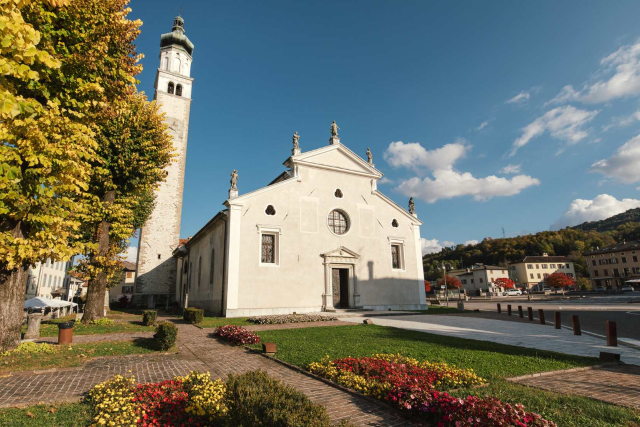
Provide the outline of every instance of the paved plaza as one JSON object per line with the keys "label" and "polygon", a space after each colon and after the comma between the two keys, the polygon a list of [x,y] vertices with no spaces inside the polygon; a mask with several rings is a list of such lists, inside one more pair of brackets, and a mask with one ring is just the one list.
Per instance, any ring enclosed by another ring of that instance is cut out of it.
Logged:
{"label": "paved plaza", "polygon": [[[374,324],[455,337],[479,340],[530,348],[553,351],[568,354],[583,356],[598,357],[601,351],[621,354],[621,361],[630,364],[640,365],[640,350],[623,346],[613,347],[606,346],[606,342],[602,339],[587,335],[574,336],[571,330],[553,328],[533,323],[515,322],[510,322],[465,316],[447,315],[416,315],[412,316],[395,316],[373,317]],[[361,323],[363,318],[347,317],[339,319],[346,322]]]}

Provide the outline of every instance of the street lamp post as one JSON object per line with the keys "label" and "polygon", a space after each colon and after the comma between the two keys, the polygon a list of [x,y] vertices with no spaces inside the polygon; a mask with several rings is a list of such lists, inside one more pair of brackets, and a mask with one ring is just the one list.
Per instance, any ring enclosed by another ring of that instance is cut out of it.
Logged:
{"label": "street lamp post", "polygon": [[448,264],[449,268],[452,268],[450,264],[448,263],[442,263],[441,268],[443,271],[444,286],[445,290],[446,305],[448,308],[448,290],[446,280],[446,264],[447,266]]}

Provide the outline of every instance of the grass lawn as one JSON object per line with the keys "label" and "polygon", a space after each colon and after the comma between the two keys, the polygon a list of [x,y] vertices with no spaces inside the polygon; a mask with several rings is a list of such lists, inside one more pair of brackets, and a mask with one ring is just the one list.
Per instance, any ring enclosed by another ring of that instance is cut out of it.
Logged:
{"label": "grass lawn", "polygon": [[71,404],[47,405],[40,405],[23,408],[0,409],[0,426],[24,427],[59,426],[72,427],[89,426],[92,421],[92,414],[89,405],[82,403],[69,403]]}
{"label": "grass lawn", "polygon": [[247,317],[230,318],[218,317],[208,317],[204,316],[203,322],[197,325],[203,328],[216,328],[220,326],[229,325],[239,325],[243,326],[254,325],[254,323],[247,321]]}
{"label": "grass lawn", "polygon": [[121,355],[153,353],[155,350],[153,343],[153,339],[148,339],[140,339],[132,341],[119,341],[79,344],[73,344],[70,346],[64,346],[52,345],[56,349],[55,353],[34,353],[30,354],[24,353],[15,353],[5,356],[0,356],[0,374],[10,372],[46,369],[51,368],[78,367],[88,358],[103,356],[117,356]]}
{"label": "grass lawn", "polygon": [[[84,325],[79,321],[74,324],[73,335],[83,335],[106,334],[129,332],[150,332],[155,330],[155,326],[143,326],[141,316],[137,316],[138,320],[118,321],[109,326],[101,325]],[[58,323],[65,322],[74,319],[74,316],[68,316],[66,317],[43,321],[40,327],[40,337],[51,337],[58,336]],[[26,332],[26,326],[23,326],[23,332]]]}
{"label": "grass lawn", "polygon": [[356,325],[350,326],[261,331],[257,333],[263,342],[275,342],[277,346],[276,356],[280,359],[301,367],[328,355],[333,358],[352,356],[367,356],[377,353],[399,353],[403,355],[434,362],[444,362],[464,368],[471,368],[480,376],[490,381],[487,386],[469,390],[460,390],[454,393],[462,397],[472,394],[493,396],[510,403],[522,403],[528,410],[538,413],[561,426],[580,427],[623,426],[628,427],[640,425],[640,412],[577,396],[568,396],[507,382],[504,378],[539,372],[599,364],[598,359],[557,353],[480,341],[449,337],[374,325]]}
{"label": "grass lawn", "polygon": [[570,355],[487,342],[443,336],[375,325],[355,325],[353,326],[325,327],[261,331],[257,332],[263,342],[275,342],[277,346],[277,357],[287,362],[303,367],[328,355],[333,358],[352,356],[367,356],[377,353],[399,353],[403,355],[434,362],[444,362],[464,368],[471,368],[479,375],[488,380],[517,376],[538,372],[599,364],[598,359]]}

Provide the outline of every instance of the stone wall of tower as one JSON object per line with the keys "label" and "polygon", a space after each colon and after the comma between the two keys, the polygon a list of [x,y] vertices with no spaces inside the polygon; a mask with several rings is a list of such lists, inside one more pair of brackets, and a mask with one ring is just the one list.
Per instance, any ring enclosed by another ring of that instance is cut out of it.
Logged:
{"label": "stone wall of tower", "polygon": [[[165,113],[165,119],[172,137],[175,157],[173,161],[167,168],[167,177],[156,192],[155,208],[150,217],[142,228],[139,245],[138,254],[136,289],[136,294],[151,295],[175,295],[175,275],[176,263],[172,255],[173,250],[177,247],[179,240],[187,143],[189,116],[191,99],[167,93],[165,88],[161,85],[168,73],[164,72],[158,76],[158,87],[156,91],[156,98],[161,111]],[[189,84],[191,79],[176,75],[168,77],[174,81],[179,80],[187,80]]]}

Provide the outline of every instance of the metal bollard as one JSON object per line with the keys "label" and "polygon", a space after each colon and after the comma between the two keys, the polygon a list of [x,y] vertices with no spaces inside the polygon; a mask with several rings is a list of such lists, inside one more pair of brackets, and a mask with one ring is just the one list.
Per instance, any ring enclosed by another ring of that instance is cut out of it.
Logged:
{"label": "metal bollard", "polygon": [[500,313],[501,313],[501,304],[499,303],[497,303],[497,312]]}
{"label": "metal bollard", "polygon": [[539,322],[541,325],[545,325],[545,320],[544,311],[543,309],[539,309],[538,311],[539,317]]}
{"label": "metal bollard", "polygon": [[507,305],[507,312],[508,316],[511,316],[512,314],[512,307],[511,305]]}
{"label": "metal bollard", "polygon": [[555,318],[555,329],[561,329],[561,313],[560,311],[556,311],[554,314]]}
{"label": "metal bollard", "polygon": [[616,322],[607,320],[606,324],[607,346],[617,346],[617,333]]}
{"label": "metal bollard", "polygon": [[528,319],[529,321],[533,321],[534,320],[533,317],[533,311],[532,307],[528,307],[527,310],[528,308]]}
{"label": "metal bollard", "polygon": [[576,335],[581,335],[581,329],[578,315],[572,315],[572,320],[573,334]]}
{"label": "metal bollard", "polygon": [[522,306],[518,306],[519,318],[523,318],[523,311]]}

